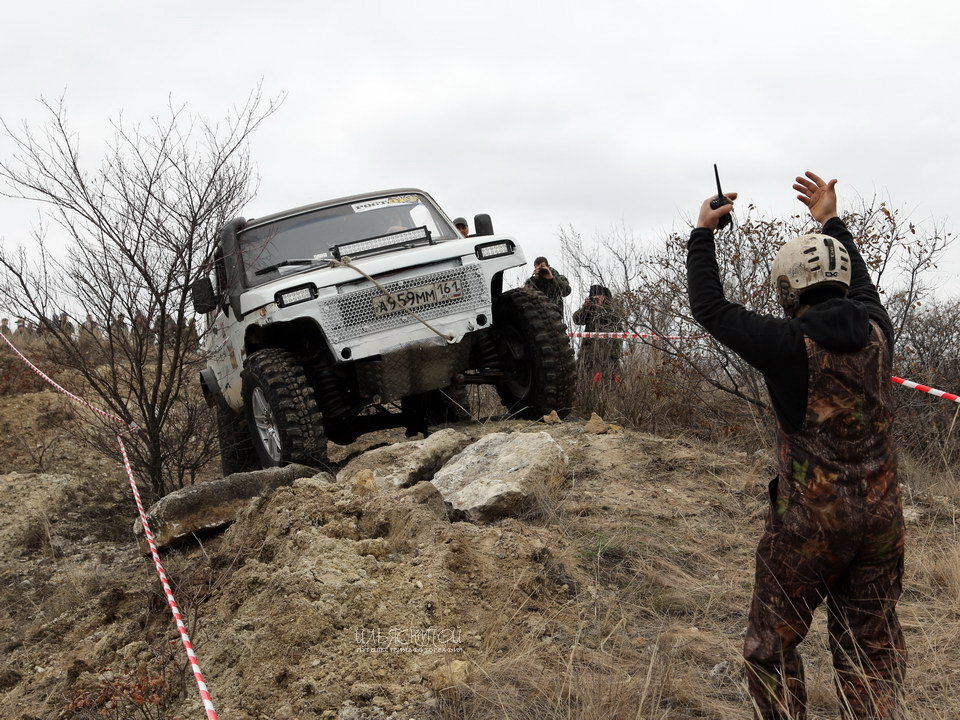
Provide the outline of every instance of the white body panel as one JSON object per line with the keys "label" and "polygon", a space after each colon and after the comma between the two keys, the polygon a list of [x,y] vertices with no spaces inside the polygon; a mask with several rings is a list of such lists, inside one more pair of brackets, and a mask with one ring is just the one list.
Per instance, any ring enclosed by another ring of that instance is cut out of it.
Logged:
{"label": "white body panel", "polygon": [[[245,338],[250,327],[310,318],[317,322],[337,363],[344,363],[389,353],[406,345],[436,338],[436,332],[402,310],[379,316],[373,311],[373,300],[385,292],[355,270],[347,267],[322,267],[307,271],[295,272],[244,292],[239,301],[243,315],[240,320],[218,309],[210,321],[208,337],[209,363],[226,403],[236,411],[242,408],[241,375],[246,357]],[[390,292],[427,287],[436,282],[455,277],[465,289],[462,297],[421,306],[413,310],[439,333],[451,336],[451,342],[459,342],[466,333],[488,326],[492,323],[491,284],[496,273],[525,264],[524,254],[509,236],[483,236],[449,240],[432,245],[392,251],[356,259],[352,263]],[[481,260],[476,255],[476,246],[509,239],[515,248],[512,254]],[[304,285],[315,289],[316,297],[284,307],[277,305],[278,294]]]}

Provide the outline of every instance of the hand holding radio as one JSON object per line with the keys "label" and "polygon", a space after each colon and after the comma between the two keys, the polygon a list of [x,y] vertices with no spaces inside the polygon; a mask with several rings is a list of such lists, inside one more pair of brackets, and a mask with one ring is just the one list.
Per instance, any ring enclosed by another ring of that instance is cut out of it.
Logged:
{"label": "hand holding radio", "polygon": [[716,163],[714,168],[718,194],[708,199],[703,202],[700,211],[697,226],[707,228],[715,231],[726,227],[731,221],[731,212],[733,208],[733,202],[739,195],[735,192],[724,194],[721,189]]}
{"label": "hand holding radio", "polygon": [[[722,192],[717,166],[714,162],[714,170],[717,188],[717,196],[710,201],[710,210],[718,210],[730,206],[730,209],[716,217],[716,224],[710,225],[699,225],[705,227],[709,227],[715,230],[720,230],[730,224],[731,220],[732,200],[736,198],[737,193],[731,193],[730,196],[725,196]],[[701,220],[704,212],[701,209]]]}

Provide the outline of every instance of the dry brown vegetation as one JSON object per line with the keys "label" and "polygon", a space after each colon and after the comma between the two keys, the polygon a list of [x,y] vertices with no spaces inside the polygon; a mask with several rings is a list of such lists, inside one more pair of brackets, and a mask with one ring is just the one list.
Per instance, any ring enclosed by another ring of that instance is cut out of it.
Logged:
{"label": "dry brown vegetation", "polygon": [[[750,709],[739,656],[752,582],[753,551],[767,506],[766,481],[773,472],[771,417],[757,376],[711,342],[639,341],[627,345],[619,382],[581,378],[574,418],[595,411],[626,429],[600,435],[585,433],[579,419],[553,426],[498,419],[502,409],[487,389],[473,391],[470,407],[477,422],[459,426],[474,438],[492,431],[548,431],[571,457],[569,473],[539,487],[527,516],[483,525],[449,521],[442,508],[415,494],[382,496],[313,479],[255,502],[229,531],[168,552],[164,559],[218,707],[225,718],[431,718],[435,720],[619,718],[658,720],[747,718]],[[21,718],[182,717],[198,715],[199,707],[156,576],[131,539],[133,508],[120,467],[77,440],[88,421],[0,351],[0,473],[0,500],[0,716]],[[906,693],[909,720],[960,717],[960,572],[955,405],[899,388],[902,475],[908,530],[907,574],[900,609],[910,654]],[[896,366],[902,374],[953,390],[960,387],[953,305],[924,294],[921,281],[930,253],[916,259],[907,285],[888,294],[901,336]],[[620,275],[602,279],[627,300],[629,330],[698,335],[678,300],[682,244],[674,237],[653,263],[614,243]],[[364,654],[356,645],[356,626],[461,628],[464,637],[455,655]],[[791,225],[757,218],[741,224],[741,245],[724,270],[745,303],[769,303],[759,282],[770,235]],[[812,718],[838,718],[822,612],[805,644]],[[867,229],[870,262],[881,274],[913,229],[883,207],[864,208],[850,218]],[[400,433],[384,433],[330,452],[335,464]],[[926,248],[936,250],[941,237],[934,231]],[[63,381],[75,388],[80,379],[67,373]]]}
{"label": "dry brown vegetation", "polygon": [[[258,504],[227,533],[166,554],[164,559],[222,717],[380,717],[476,720],[483,718],[709,718],[725,720],[749,716],[739,652],[752,580],[752,555],[766,506],[765,484],[772,467],[767,443],[748,426],[729,434],[717,420],[682,435],[625,430],[602,435],[585,434],[579,421],[555,425],[489,420],[460,428],[475,436],[499,430],[550,432],[571,457],[570,473],[541,488],[527,517],[486,525],[449,522],[418,505],[322,484],[289,488]],[[180,657],[175,633],[150,563],[136,551],[129,531],[133,510],[120,470],[69,446],[55,462],[61,475],[4,476],[0,624],[5,651],[0,674],[0,713],[8,717],[92,717],[105,693],[132,717],[136,698],[155,699],[142,717],[194,717],[200,708],[188,673],[161,658]],[[909,718],[951,718],[960,713],[960,553],[956,511],[959,499],[951,474],[906,456],[903,471],[909,542],[906,584],[900,611],[911,652],[907,685]],[[363,618],[371,625],[459,627],[465,637],[456,656],[363,655],[351,635]],[[805,647],[813,718],[838,718],[821,614]],[[0,416],[21,418],[30,438],[46,433],[54,395],[45,392],[0,398]],[[630,421],[617,410],[624,393],[608,397],[607,419]],[[665,423],[651,389],[649,421]],[[360,452],[363,445],[337,449],[334,459]]]}

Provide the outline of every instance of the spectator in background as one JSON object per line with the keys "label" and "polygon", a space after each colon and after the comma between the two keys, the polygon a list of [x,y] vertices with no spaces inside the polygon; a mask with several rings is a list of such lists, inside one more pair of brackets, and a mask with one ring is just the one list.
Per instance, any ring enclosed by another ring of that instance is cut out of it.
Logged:
{"label": "spectator in background", "polygon": [[185,338],[187,349],[191,351],[197,351],[199,347],[199,336],[195,317],[191,318],[187,326]]}
{"label": "spectator in background", "polygon": [[463,237],[467,237],[469,235],[469,231],[468,224],[466,219],[462,217],[456,217],[453,222],[458,231],[460,232]]}
{"label": "spectator in background", "polygon": [[12,330],[9,326],[9,322],[8,318],[3,318],[0,322],[0,333],[7,335],[12,335]]}
{"label": "spectator in background", "polygon": [[563,298],[571,293],[571,286],[566,277],[554,271],[545,256],[536,257],[532,276],[526,281],[525,286],[539,291],[555,304],[562,315],[563,311]]}
{"label": "spectator in background", "polygon": [[97,338],[99,334],[99,324],[95,321],[90,313],[87,313],[84,321],[81,326],[81,332],[92,338]]}
{"label": "spectator in background", "polygon": [[72,339],[74,334],[74,327],[67,312],[63,311],[59,317],[59,330],[67,337]]}
{"label": "spectator in background", "polygon": [[150,323],[146,316],[141,312],[137,312],[133,319],[133,325],[132,329],[135,342],[143,342],[145,345],[150,344]]}
{"label": "spectator in background", "polygon": [[111,339],[115,342],[124,342],[128,339],[127,334],[128,330],[125,316],[123,313],[116,315],[108,329]]}
{"label": "spectator in background", "polygon": [[[573,323],[584,326],[585,331],[590,333],[609,332],[614,333],[623,332],[623,312],[607,287],[595,283],[590,287],[588,296],[584,302],[582,307],[573,313]],[[578,362],[581,373],[593,378],[593,383],[597,384],[603,379],[619,382],[619,371],[622,348],[622,341],[618,339],[594,338],[585,338],[581,340]]]}
{"label": "spectator in background", "polygon": [[19,316],[16,321],[16,336],[22,338],[27,334],[28,330],[25,318]]}

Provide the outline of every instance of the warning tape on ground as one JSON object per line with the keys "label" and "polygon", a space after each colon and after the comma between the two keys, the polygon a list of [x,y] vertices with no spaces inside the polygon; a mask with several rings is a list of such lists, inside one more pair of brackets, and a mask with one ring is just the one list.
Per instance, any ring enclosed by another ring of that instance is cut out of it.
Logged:
{"label": "warning tape on ground", "polygon": [[[568,337],[606,339],[628,339],[649,338],[679,340],[686,340],[701,339],[704,335],[690,336],[664,336],[653,334],[648,334],[605,332],[567,332]],[[960,403],[960,395],[951,393],[895,376],[891,376],[891,382],[913,389],[936,396],[949,401]]]}
{"label": "warning tape on ground", "polygon": [[[170,609],[178,629],[195,678],[208,720],[219,720],[207,687],[180,610],[175,600],[164,570],[160,561],[159,553],[142,504],[122,435],[118,433],[116,437],[120,447],[123,463],[135,501],[145,536]],[[4,335],[0,333],[0,337],[28,367],[50,385],[73,400],[103,417],[110,419],[135,431],[140,429],[136,424],[128,422],[117,416],[102,410],[63,388],[44,373],[25,357]]]}

